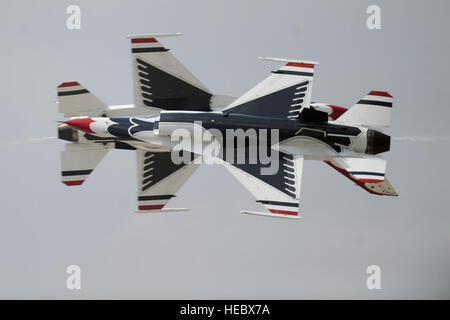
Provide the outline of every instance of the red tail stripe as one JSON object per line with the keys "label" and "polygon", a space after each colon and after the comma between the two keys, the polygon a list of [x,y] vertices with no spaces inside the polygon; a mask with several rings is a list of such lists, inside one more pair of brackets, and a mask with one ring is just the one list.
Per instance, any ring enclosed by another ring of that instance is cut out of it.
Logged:
{"label": "red tail stripe", "polygon": [[287,66],[299,67],[308,68],[314,68],[314,64],[300,63],[292,62],[290,62],[285,65]]}
{"label": "red tail stripe", "polygon": [[132,43],[154,43],[158,41],[154,38],[136,38],[131,40]]}
{"label": "red tail stripe", "polygon": [[368,94],[371,95],[379,96],[388,97],[392,98],[392,97],[389,93],[385,92],[377,91],[372,91]]}
{"label": "red tail stripe", "polygon": [[298,215],[298,213],[294,211],[279,210],[275,209],[270,209],[268,210],[272,213],[280,214],[293,215]]}
{"label": "red tail stripe", "polygon": [[59,88],[66,87],[77,86],[81,85],[77,82],[65,82],[61,84],[57,87]]}
{"label": "red tail stripe", "polygon": [[85,181],[83,180],[76,180],[74,181],[61,181],[65,184],[69,186],[80,185]]}
{"label": "red tail stripe", "polygon": [[160,205],[142,205],[138,207],[140,211],[141,210],[155,210],[162,209],[164,206],[164,204]]}

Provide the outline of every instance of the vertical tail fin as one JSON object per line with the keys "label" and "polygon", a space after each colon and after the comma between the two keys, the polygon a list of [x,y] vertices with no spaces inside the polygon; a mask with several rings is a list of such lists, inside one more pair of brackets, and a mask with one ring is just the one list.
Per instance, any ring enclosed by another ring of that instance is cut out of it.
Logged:
{"label": "vertical tail fin", "polygon": [[347,124],[360,125],[377,128],[384,127],[389,127],[391,123],[391,113],[393,101],[393,97],[389,93],[381,91],[372,91],[364,97],[337,119],[337,121]]}

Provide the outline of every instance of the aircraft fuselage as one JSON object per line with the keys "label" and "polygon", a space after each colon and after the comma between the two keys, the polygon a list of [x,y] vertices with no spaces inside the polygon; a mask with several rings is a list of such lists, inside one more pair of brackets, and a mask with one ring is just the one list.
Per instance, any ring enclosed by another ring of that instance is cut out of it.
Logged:
{"label": "aircraft fuselage", "polygon": [[[362,127],[350,126],[324,122],[306,122],[298,120],[265,117],[223,112],[198,112],[162,111],[158,117],[117,117],[81,118],[65,121],[70,125],[85,132],[85,137],[91,141],[117,141],[134,146],[147,144],[148,148],[154,147],[159,148],[163,147],[170,149],[173,145],[173,139],[168,139],[182,129],[193,134],[196,127],[203,131],[207,130],[215,136],[219,134],[224,148],[234,142],[238,133],[243,134],[248,137],[249,132],[254,132],[258,140],[264,139],[270,147],[279,146],[282,151],[285,146],[289,146],[288,153],[304,153],[302,147],[308,150],[316,148],[320,149],[326,148],[334,156],[342,154],[354,153],[375,154],[388,151],[390,146],[390,137],[380,132]],[[74,136],[66,134],[68,138]],[[306,153],[314,153],[313,150]]]}

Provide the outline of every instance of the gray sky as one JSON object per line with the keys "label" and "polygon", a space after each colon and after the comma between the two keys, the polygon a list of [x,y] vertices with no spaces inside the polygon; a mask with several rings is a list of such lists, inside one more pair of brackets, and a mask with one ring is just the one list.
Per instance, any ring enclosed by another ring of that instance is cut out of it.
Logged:
{"label": "gray sky", "polygon": [[[307,298],[450,298],[450,220],[448,187],[449,127],[448,85],[450,42],[447,33],[450,28],[449,1],[84,1],[2,1],[0,12],[0,79],[3,127],[0,146],[2,168],[0,230],[0,298],[261,298],[284,299]],[[319,61],[313,91],[313,101],[349,106],[371,90],[386,90],[394,96],[393,123],[389,133],[396,137],[439,137],[422,141],[394,140],[390,152],[384,156],[388,161],[388,177],[400,196],[396,198],[370,195],[321,162],[305,162],[300,208],[303,219],[298,221],[241,215],[239,209],[260,210],[253,198],[223,167],[202,166],[183,187],[170,205],[192,208],[189,212],[163,215],[136,215],[136,172],[134,152],[112,150],[81,188],[68,188],[60,182],[60,155],[64,142],[55,140],[33,141],[28,139],[55,136],[57,120],[62,119],[54,102],[59,82],[77,80],[108,104],[132,103],[131,62],[127,34],[182,32],[184,37],[161,40],[214,93],[238,96],[264,78],[277,64],[256,60],[257,56],[287,57]],[[66,266],[78,264],[82,271],[82,291],[69,291],[66,287]],[[82,15],[81,30],[67,30],[65,9],[71,4],[80,5]],[[366,26],[366,7],[377,3],[381,8],[382,29],[370,31]],[[381,266],[381,290],[367,290],[365,269],[372,264]]]}

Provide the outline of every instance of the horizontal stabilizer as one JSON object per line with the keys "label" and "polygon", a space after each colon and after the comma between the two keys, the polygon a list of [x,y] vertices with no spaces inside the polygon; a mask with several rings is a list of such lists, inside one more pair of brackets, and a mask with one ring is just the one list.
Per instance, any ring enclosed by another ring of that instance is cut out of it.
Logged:
{"label": "horizontal stabilizer", "polygon": [[389,93],[380,91],[372,91],[360,100],[337,119],[337,122],[350,125],[361,125],[377,129],[378,128],[389,127],[391,123],[391,114],[393,102],[393,98]]}
{"label": "horizontal stabilizer", "polygon": [[64,82],[57,87],[58,101],[59,112],[63,113],[65,117],[88,116],[97,116],[108,107],[105,104],[78,82]]}
{"label": "horizontal stabilizer", "polygon": [[390,183],[385,177],[386,165],[386,160],[375,158],[355,158],[350,157],[346,158],[335,158],[329,161],[324,161],[329,165],[342,174],[370,193],[379,195],[398,196],[398,195]]}
{"label": "horizontal stabilizer", "polygon": [[62,182],[69,186],[81,185],[88,177],[110,149],[113,148],[113,144],[109,143],[105,145],[101,144],[84,144],[66,143],[65,150],[61,154],[61,168]]}

